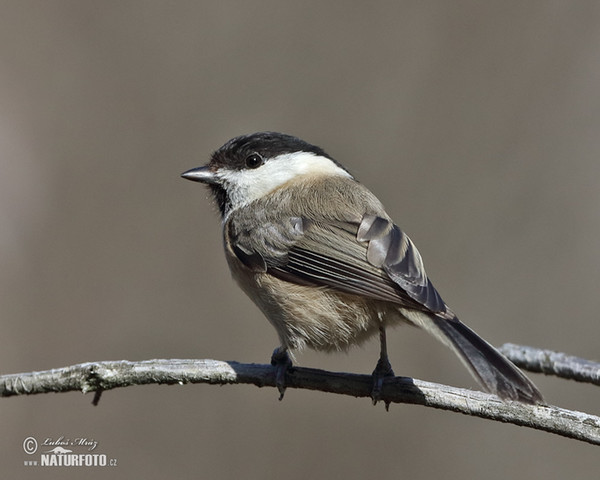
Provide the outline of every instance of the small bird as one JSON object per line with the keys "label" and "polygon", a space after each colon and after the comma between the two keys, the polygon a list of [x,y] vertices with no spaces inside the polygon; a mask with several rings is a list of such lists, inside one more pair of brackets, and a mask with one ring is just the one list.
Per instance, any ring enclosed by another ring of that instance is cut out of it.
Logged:
{"label": "small bird", "polygon": [[272,356],[272,363],[276,368],[276,382],[282,399],[285,388],[285,373],[292,364],[288,352],[308,347],[319,351],[343,351],[379,333],[381,347],[380,356],[373,374],[372,398],[374,403],[381,399],[384,379],[394,374],[387,355],[386,328],[403,323],[413,324],[427,331],[455,352],[486,391],[496,394],[503,399],[535,404],[544,402],[541,393],[523,373],[497,350],[460,321],[445,303],[426,275],[421,256],[412,241],[390,218],[380,201],[345,168],[322,149],[293,136],[274,132],[260,132],[233,138],[215,152],[207,165],[183,172],[183,178],[209,185],[221,213],[225,254],[233,277],[242,289],[258,306],[276,330],[280,341]]}

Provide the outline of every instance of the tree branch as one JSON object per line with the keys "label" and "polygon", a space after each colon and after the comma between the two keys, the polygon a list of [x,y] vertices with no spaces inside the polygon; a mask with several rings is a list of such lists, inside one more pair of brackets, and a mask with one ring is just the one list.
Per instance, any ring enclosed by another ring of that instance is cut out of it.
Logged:
{"label": "tree branch", "polygon": [[[106,390],[134,385],[203,383],[216,384],[251,384],[261,387],[275,387],[274,369],[271,365],[248,364],[210,360],[172,360],[124,361],[113,361],[86,363],[53,370],[0,376],[0,396],[26,395],[53,392],[80,391],[84,393],[95,391],[94,404],[99,400],[99,392]],[[583,412],[571,411],[548,405],[527,405],[516,402],[505,402],[493,395],[418,380],[406,377],[396,377],[385,380],[382,398],[385,402],[414,404],[447,410],[536,429],[595,444],[600,446],[600,418]],[[285,376],[288,388],[300,388],[359,397],[370,397],[372,386],[372,377],[368,375],[329,372],[317,369],[294,367],[291,373]]]}
{"label": "tree branch", "polygon": [[543,373],[547,375],[552,375],[581,382],[590,383],[600,386],[600,363],[587,360],[577,357],[567,355],[564,353],[507,343],[498,349],[519,367],[526,370],[537,373]]}

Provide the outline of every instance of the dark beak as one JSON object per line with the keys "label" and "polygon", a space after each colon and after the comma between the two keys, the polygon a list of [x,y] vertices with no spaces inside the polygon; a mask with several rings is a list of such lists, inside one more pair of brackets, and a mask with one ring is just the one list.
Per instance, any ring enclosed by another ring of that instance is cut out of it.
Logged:
{"label": "dark beak", "polygon": [[220,183],[214,171],[213,173],[208,166],[203,166],[201,167],[193,168],[181,174],[182,178],[193,181],[208,184],[216,184]]}

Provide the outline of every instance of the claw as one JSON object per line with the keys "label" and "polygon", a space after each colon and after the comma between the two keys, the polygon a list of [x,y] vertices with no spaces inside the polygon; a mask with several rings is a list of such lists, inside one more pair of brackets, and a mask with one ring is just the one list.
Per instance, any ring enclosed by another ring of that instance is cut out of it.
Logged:
{"label": "claw", "polygon": [[[371,398],[374,406],[381,400],[382,389],[385,378],[391,377],[395,376],[390,363],[387,357],[381,357],[378,362],[372,374],[373,380],[373,388],[371,392]],[[389,406],[390,402],[384,400],[386,410],[389,410]]]}
{"label": "claw", "polygon": [[[383,383],[386,377],[394,377],[395,375],[393,371],[387,355],[386,334],[383,324],[380,328],[380,335],[381,351],[379,360],[372,374],[373,380],[373,388],[371,392],[371,398],[374,406],[381,400]],[[389,411],[390,402],[384,400],[386,411]]]}
{"label": "claw", "polygon": [[283,347],[279,347],[274,350],[271,359],[271,363],[275,368],[275,380],[276,386],[280,394],[279,398],[280,402],[284,396],[286,388],[285,381],[285,376],[292,366],[292,362],[287,352],[287,349]]}

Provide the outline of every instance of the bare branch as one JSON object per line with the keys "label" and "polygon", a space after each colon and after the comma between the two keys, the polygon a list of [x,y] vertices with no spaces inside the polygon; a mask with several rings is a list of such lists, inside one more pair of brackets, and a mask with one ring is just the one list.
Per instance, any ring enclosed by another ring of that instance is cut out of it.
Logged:
{"label": "bare branch", "polygon": [[[215,384],[252,384],[260,387],[275,386],[274,369],[271,365],[248,364],[210,360],[152,360],[139,362],[117,361],[86,363],[53,370],[0,376],[0,395],[4,397],[16,395],[74,391],[97,392],[93,401],[99,400],[98,392],[131,385],[204,383]],[[415,404],[442,409],[537,429],[594,444],[600,445],[600,418],[586,413],[571,411],[548,405],[527,405],[515,402],[504,402],[496,396],[422,381],[405,377],[396,377],[385,380],[382,398],[386,402]],[[316,369],[294,367],[292,372],[285,377],[288,388],[300,388],[359,397],[369,397],[372,389],[372,376],[329,372]]]}
{"label": "bare branch", "polygon": [[531,347],[508,343],[499,348],[500,351],[519,367],[526,370],[537,373],[543,373],[547,375],[552,375],[567,379],[571,379],[580,382],[591,383],[600,386],[600,363],[587,360],[581,358],[550,350],[544,350]]}

